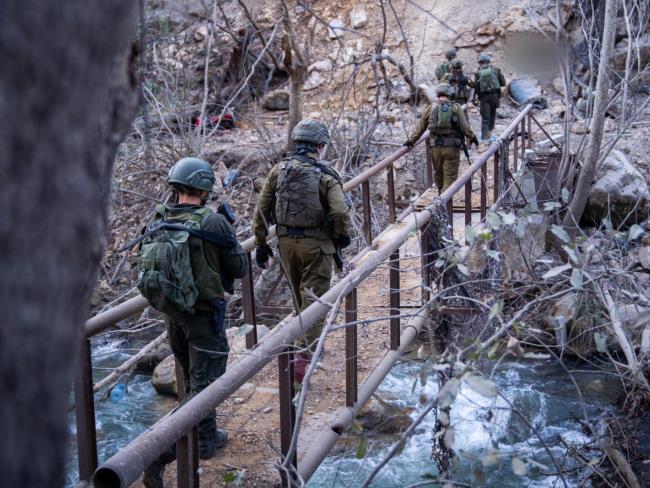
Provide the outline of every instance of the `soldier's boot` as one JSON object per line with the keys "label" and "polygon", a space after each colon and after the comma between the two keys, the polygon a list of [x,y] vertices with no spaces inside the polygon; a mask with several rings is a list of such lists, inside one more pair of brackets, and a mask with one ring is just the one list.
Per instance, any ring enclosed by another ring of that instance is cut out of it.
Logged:
{"label": "soldier's boot", "polygon": [[311,359],[309,355],[304,353],[297,353],[294,360],[294,379],[297,383],[301,384],[303,380],[305,375]]}
{"label": "soldier's boot", "polygon": [[226,446],[228,442],[228,434],[225,430],[217,428],[215,432],[214,438],[208,441],[199,440],[199,459],[205,460],[213,458],[216,454],[216,450],[222,448]]}
{"label": "soldier's boot", "polygon": [[176,449],[174,445],[165,451],[145,469],[143,476],[143,484],[145,488],[164,488],[163,478],[165,467],[176,459]]}

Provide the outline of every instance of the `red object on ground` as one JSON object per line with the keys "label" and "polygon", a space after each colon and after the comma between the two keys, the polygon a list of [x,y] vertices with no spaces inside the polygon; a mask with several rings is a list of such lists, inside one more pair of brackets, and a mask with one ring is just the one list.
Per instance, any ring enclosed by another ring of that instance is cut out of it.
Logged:
{"label": "red object on ground", "polygon": [[311,359],[309,355],[304,353],[296,353],[294,361],[294,379],[297,383],[301,384],[303,380],[305,375]]}

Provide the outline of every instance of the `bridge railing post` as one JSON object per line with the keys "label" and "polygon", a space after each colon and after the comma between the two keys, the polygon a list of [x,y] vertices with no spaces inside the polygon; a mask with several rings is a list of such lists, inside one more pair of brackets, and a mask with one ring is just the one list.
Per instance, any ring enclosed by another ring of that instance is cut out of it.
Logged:
{"label": "bridge railing post", "polygon": [[358,361],[358,330],[356,322],[358,314],[357,311],[357,289],[355,288],[345,297],[345,320],[348,325],[346,327],[346,397],[346,406],[351,407],[356,403],[358,392],[358,371],[357,367]]}
{"label": "bridge railing post", "polygon": [[257,331],[254,288],[252,258],[252,254],[247,252],[248,264],[248,273],[242,280],[242,298],[243,316],[245,323],[252,325],[252,330],[245,335],[246,349],[251,349],[256,345],[258,340]]}
{"label": "bridge railing post", "polygon": [[425,172],[426,176],[426,184],[427,188],[432,187],[433,183],[433,168],[431,148],[427,142],[425,142],[425,152],[426,162],[425,166],[426,170]]}
{"label": "bridge railing post", "polygon": [[[180,438],[176,443],[177,473],[177,488],[199,488],[198,451],[198,429],[196,425],[191,431]],[[177,394],[180,404],[184,400],[186,392],[185,377],[183,372],[183,368],[177,359],[175,362],[175,370],[177,390]]]}
{"label": "bridge railing post", "polygon": [[471,226],[472,222],[472,179],[469,179],[467,183],[465,184],[464,188],[465,192],[464,197],[464,208],[465,226]]}
{"label": "bridge railing post", "polygon": [[481,168],[480,183],[480,215],[481,221],[485,220],[487,208],[487,164],[483,164]]}
{"label": "bridge railing post", "polygon": [[400,311],[401,307],[400,300],[400,253],[399,248],[390,256],[389,278],[390,294],[390,344],[391,350],[397,350],[400,346]]}
{"label": "bridge railing post", "polygon": [[370,191],[369,183],[367,180],[362,183],[362,195],[363,217],[363,231],[367,246],[370,247],[372,246],[372,219],[371,214]]}
{"label": "bridge railing post", "polygon": [[498,200],[499,192],[499,180],[500,176],[499,165],[499,153],[498,151],[494,154],[493,163],[494,161],[493,167],[494,171],[493,186],[493,203]]}
{"label": "bridge railing post", "polygon": [[[280,442],[282,461],[283,463],[289,454],[296,418],[295,408],[293,403],[293,399],[295,395],[294,380],[294,368],[293,359],[294,355],[291,348],[288,348],[278,356],[279,405],[280,415]],[[281,486],[289,488],[293,485],[293,481],[297,465],[296,451],[291,454],[289,465],[289,473],[285,472],[281,473],[282,482]]]}
{"label": "bridge railing post", "polygon": [[387,196],[388,200],[389,222],[394,224],[396,220],[396,203],[395,194],[394,173],[394,169],[393,164],[390,164],[387,169]]}
{"label": "bridge railing post", "polygon": [[76,428],[77,434],[77,439],[79,478],[83,481],[90,481],[98,464],[94,397],[92,373],[91,339],[83,339],[81,346],[81,353],[79,365],[74,383]]}

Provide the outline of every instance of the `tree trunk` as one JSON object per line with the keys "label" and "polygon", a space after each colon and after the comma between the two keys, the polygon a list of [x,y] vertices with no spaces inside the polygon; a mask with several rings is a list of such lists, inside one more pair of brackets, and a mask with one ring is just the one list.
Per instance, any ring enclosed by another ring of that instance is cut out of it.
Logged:
{"label": "tree trunk", "polygon": [[296,147],[291,138],[293,129],[302,119],[303,115],[303,92],[306,75],[306,68],[302,66],[294,67],[290,75],[289,84],[289,91],[290,95],[289,102],[289,121],[287,137],[287,146],[289,150],[293,150]]}
{"label": "tree trunk", "polygon": [[0,59],[4,60],[0,75],[0,179],[2,183],[0,233],[0,308],[4,314],[0,331],[0,470],[3,487],[58,487],[63,485],[64,446],[67,435],[67,413],[71,380],[90,295],[104,247],[110,195],[110,182],[115,152],[134,115],[138,100],[130,41],[133,37],[138,2],[131,0],[67,0],[63,2],[44,2],[40,0],[5,0],[0,7]]}
{"label": "tree trunk", "polygon": [[591,187],[596,174],[597,167],[603,135],[605,115],[608,103],[608,92],[610,72],[610,58],[614,43],[617,7],[618,0],[606,0],[604,27],[601,47],[595,98],[593,115],[591,119],[589,139],[587,145],[585,159],[567,212],[563,221],[563,226],[569,230],[576,231],[586,205]]}

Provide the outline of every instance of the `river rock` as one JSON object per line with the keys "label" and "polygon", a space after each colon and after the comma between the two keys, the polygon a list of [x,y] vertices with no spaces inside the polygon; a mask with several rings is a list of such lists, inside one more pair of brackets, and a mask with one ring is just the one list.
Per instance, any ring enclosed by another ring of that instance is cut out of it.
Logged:
{"label": "river rock", "polygon": [[[592,186],[587,205],[583,217],[587,223],[598,223],[608,216],[616,228],[625,220],[625,224],[629,226],[644,218],[650,201],[650,191],[643,175],[630,162],[625,154],[618,150],[614,149],[598,168],[595,180]],[[626,218],[631,213],[630,218]]]}
{"label": "river rock", "polygon": [[155,350],[146,355],[138,361],[135,371],[138,373],[147,374],[152,374],[155,369],[164,359],[173,354],[170,345],[166,343],[163,343]]}
{"label": "river rock", "polygon": [[289,106],[289,101],[290,95],[288,90],[284,89],[278,89],[271,91],[265,95],[262,101],[262,107],[267,110],[275,111],[280,110],[288,110]]}
{"label": "river rock", "polygon": [[331,21],[328,26],[328,34],[329,38],[333,40],[343,37],[344,33],[345,23],[340,19],[336,18]]}
{"label": "river rock", "polygon": [[366,26],[368,22],[368,18],[366,10],[360,6],[356,6],[351,10],[350,14],[350,18],[351,26],[356,29],[362,28],[362,27]]}
{"label": "river rock", "polygon": [[393,434],[403,432],[410,425],[411,421],[410,414],[414,409],[408,408],[403,409],[396,406],[383,400],[376,395],[373,395],[360,410],[357,415],[357,419],[361,424],[365,431],[371,431],[378,434]]}
{"label": "river rock", "polygon": [[158,364],[154,370],[151,382],[157,392],[162,395],[177,396],[177,388],[175,370],[175,359],[173,354],[166,357],[163,361]]}
{"label": "river rock", "polygon": [[316,88],[321,85],[325,82],[325,78],[317,71],[312,71],[304,86],[304,91],[309,91]]}

